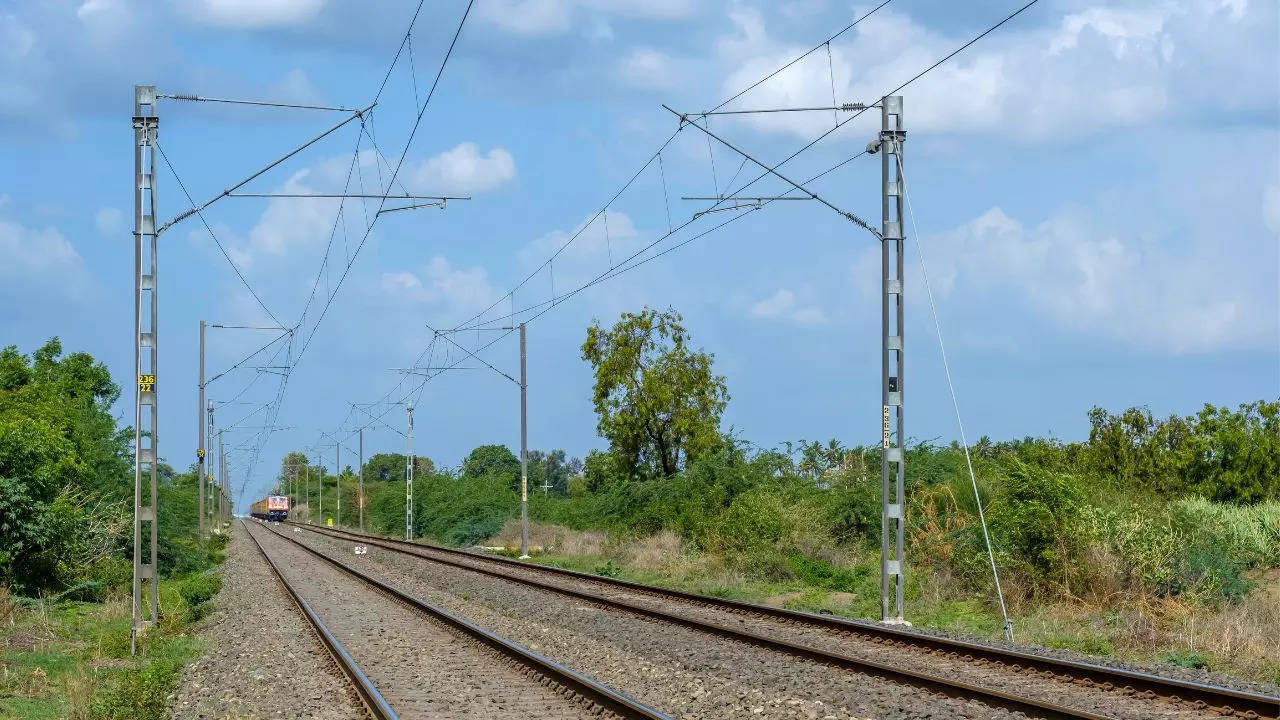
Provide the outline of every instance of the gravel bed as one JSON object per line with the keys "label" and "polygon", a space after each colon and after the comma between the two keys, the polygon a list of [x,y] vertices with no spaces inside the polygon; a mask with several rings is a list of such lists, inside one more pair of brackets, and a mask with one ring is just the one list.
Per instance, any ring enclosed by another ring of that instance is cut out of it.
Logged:
{"label": "gravel bed", "polygon": [[252,530],[278,568],[334,634],[401,718],[428,718],[447,720],[470,718],[536,718],[540,720],[580,720],[597,717],[586,702],[567,697],[471,637],[383,593],[259,526]]}
{"label": "gravel bed", "polygon": [[456,555],[436,553],[429,548],[420,548],[415,552],[439,555],[445,559],[489,570],[499,569],[506,575],[531,579],[693,619],[847,655],[1005,691],[1047,702],[1056,703],[1123,720],[1186,720],[1215,716],[1202,710],[1139,698],[1120,693],[1065,683],[995,665],[985,665],[933,653],[909,645],[891,646],[876,643],[856,634],[838,634],[818,627],[787,623],[766,617],[748,615],[587,579],[548,574],[537,569],[487,562],[482,558],[463,558]]}
{"label": "gravel bed", "polygon": [[233,523],[222,576],[223,587],[214,600],[215,609],[196,630],[207,652],[183,668],[178,689],[169,699],[170,717],[183,720],[237,718],[318,718],[322,720],[342,720],[361,717],[364,713],[331,658],[244,530]]}
{"label": "gravel bed", "polygon": [[[1111,657],[1090,655],[1076,651],[1016,642],[1009,642],[1004,639],[922,627],[911,627],[910,631],[920,634],[988,645],[994,647],[1054,658],[1063,659],[1140,672],[1167,678],[1280,697],[1280,685],[1250,681],[1226,674],[1200,669]],[[475,551],[474,555],[484,567],[508,567],[491,561],[486,562],[487,555]],[[617,588],[606,583],[592,583],[588,581],[586,586]],[[550,573],[539,573],[533,577],[542,579]],[[557,574],[550,577],[558,582],[564,577]],[[466,560],[450,553],[447,558]],[[850,618],[874,623],[874,619]],[[421,545],[422,550],[431,550],[430,546]],[[530,564],[530,568],[537,568],[537,564]]]}
{"label": "gravel bed", "polygon": [[366,555],[353,554],[354,542],[308,532],[290,532],[292,536],[315,548],[536,651],[583,674],[678,718],[760,717],[765,718],[1005,718],[1022,716],[967,700],[947,698],[916,688],[794,657],[703,632],[602,607],[554,593],[427,562],[371,545]]}

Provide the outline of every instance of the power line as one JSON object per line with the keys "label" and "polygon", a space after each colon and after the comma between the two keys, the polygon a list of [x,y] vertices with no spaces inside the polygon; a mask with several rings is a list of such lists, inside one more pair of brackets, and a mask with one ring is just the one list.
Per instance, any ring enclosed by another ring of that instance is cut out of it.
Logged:
{"label": "power line", "polygon": [[[463,322],[457,330],[490,329],[487,324],[513,318],[539,308],[539,312],[524,322],[530,322],[571,297],[588,288],[641,266],[725,226],[760,208],[752,207],[744,212],[655,254],[628,265],[642,254],[690,225],[691,220],[673,229],[634,253],[617,265],[610,264],[610,269],[570,292],[519,310],[512,309],[510,314],[484,321],[481,325],[467,327],[486,315],[501,302],[511,297],[535,275],[548,265],[593,222],[606,213],[609,207],[653,161],[681,130],[679,127],[646,161],[617,193],[543,263],[504,295],[485,309]],[[884,95],[891,95],[910,85],[1026,10],[1039,0],[1032,0],[1016,11]],[[753,89],[841,35],[893,0],[886,0],[829,38],[713,108],[710,112],[714,112]],[[790,155],[777,165],[766,166],[766,171],[726,196],[735,196],[784,165],[865,112],[865,107],[851,117],[840,122]],[[813,182],[864,155],[865,151],[844,160],[801,184]],[[486,350],[511,332],[506,332],[472,352],[473,357]],[[425,378],[418,386],[419,395],[427,382],[440,374],[438,372]],[[745,154],[742,163],[729,184],[730,187],[748,160]],[[707,209],[713,209],[720,204],[721,200]],[[403,387],[403,378],[395,387]],[[384,397],[396,392],[394,387]],[[405,397],[412,394],[412,389]]]}
{"label": "power line", "polygon": [[[844,210],[800,184],[783,175],[734,145],[707,129],[694,123],[688,123],[735,152],[791,185],[794,189],[804,193],[856,224],[879,237],[879,233],[864,220],[855,214]],[[663,107],[679,117],[682,124],[688,121],[688,116],[677,112],[664,104]],[[720,199],[717,204],[725,200]]]}
{"label": "power line", "polygon": [[156,98],[203,102],[235,104],[272,107],[349,112],[357,112],[356,109],[338,106],[328,106],[261,101],[216,98],[212,98],[195,95],[183,94],[157,94]]}
{"label": "power line", "polygon": [[819,49],[827,45],[860,23],[867,18],[887,5],[894,0],[885,0],[828,38],[739,92],[715,106],[710,112],[716,111],[776,76]]}
{"label": "power line", "polygon": [[[276,324],[282,324],[257,293],[250,284],[239,267],[234,261],[209,224],[203,212],[205,205],[194,209],[193,212],[198,215],[202,223],[213,240],[242,283],[259,305]],[[158,142],[155,140],[154,144],[166,166],[174,177],[183,193],[194,207],[195,202],[181,178]]]}

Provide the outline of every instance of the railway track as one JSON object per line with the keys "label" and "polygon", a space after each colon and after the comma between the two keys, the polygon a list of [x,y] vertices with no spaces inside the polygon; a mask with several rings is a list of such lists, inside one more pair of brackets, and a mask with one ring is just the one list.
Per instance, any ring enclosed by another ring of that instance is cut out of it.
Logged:
{"label": "railway track", "polygon": [[381,720],[400,717],[521,717],[548,720],[591,718],[613,718],[629,720],[668,720],[667,716],[549,660],[536,653],[312,549],[294,539],[250,521],[244,526],[284,587],[349,680],[371,717]]}
{"label": "railway track", "polygon": [[[887,677],[952,696],[982,697],[983,702],[1041,717],[1213,717],[1280,718],[1280,698],[1077,661],[1054,658],[818,614],[781,609],[663,589],[620,580],[458,550],[396,540],[361,533],[302,525],[296,526],[330,538],[364,543],[423,560],[565,595],[858,671]],[[1026,692],[1028,685],[1037,687],[1038,693]]]}

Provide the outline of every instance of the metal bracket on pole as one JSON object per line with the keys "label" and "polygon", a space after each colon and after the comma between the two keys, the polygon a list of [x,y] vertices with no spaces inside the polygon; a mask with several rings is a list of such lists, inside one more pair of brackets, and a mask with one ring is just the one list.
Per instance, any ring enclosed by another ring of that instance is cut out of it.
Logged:
{"label": "metal bracket on pole", "polygon": [[901,194],[900,160],[905,138],[901,96],[887,96],[881,101],[882,127],[878,140],[868,145],[868,151],[881,153],[882,171],[882,435],[881,469],[882,489],[882,544],[881,614],[883,622],[908,625],[902,614],[905,582],[904,536],[905,520],[904,516],[905,444],[903,409],[904,285],[903,200]]}
{"label": "metal bracket on pole", "polygon": [[[134,192],[135,306],[135,489],[134,502],[131,654],[136,654],[138,636],[158,618],[157,551],[158,531],[156,519],[158,443],[157,372],[158,351],[157,256],[155,221],[156,201],[154,148],[158,133],[155,85],[136,85],[133,117],[135,174]],[[143,611],[144,584],[149,591],[148,612]]]}

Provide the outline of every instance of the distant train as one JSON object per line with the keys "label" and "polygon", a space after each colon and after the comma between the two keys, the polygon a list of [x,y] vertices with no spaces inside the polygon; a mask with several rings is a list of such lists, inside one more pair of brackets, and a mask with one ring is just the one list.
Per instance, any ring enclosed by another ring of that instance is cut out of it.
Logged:
{"label": "distant train", "polygon": [[289,498],[285,496],[270,496],[254,503],[250,506],[250,515],[258,519],[279,522],[287,519],[289,512]]}

